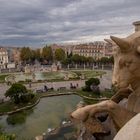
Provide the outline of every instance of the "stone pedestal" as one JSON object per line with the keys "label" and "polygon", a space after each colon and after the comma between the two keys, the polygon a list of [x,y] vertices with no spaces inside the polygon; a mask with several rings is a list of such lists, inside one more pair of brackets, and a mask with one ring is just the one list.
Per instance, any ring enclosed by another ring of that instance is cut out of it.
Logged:
{"label": "stone pedestal", "polygon": [[69,65],[68,63],[67,68],[69,71]]}
{"label": "stone pedestal", "polygon": [[65,75],[64,80],[69,80],[69,79],[68,75]]}
{"label": "stone pedestal", "polygon": [[133,24],[135,27],[135,32],[140,31],[140,21],[135,21],[137,22],[133,22]]}
{"label": "stone pedestal", "polygon": [[57,65],[54,63],[53,65],[52,63],[51,70],[51,71],[55,72],[59,69],[57,69]]}
{"label": "stone pedestal", "polygon": [[94,67],[94,65],[93,63],[92,70],[96,69]]}
{"label": "stone pedestal", "polygon": [[31,73],[31,69],[30,66],[25,66],[25,73]]}
{"label": "stone pedestal", "polygon": [[62,69],[62,65],[59,61],[57,64],[57,70],[61,70]]}
{"label": "stone pedestal", "polygon": [[77,64],[75,64],[75,69],[77,69]]}

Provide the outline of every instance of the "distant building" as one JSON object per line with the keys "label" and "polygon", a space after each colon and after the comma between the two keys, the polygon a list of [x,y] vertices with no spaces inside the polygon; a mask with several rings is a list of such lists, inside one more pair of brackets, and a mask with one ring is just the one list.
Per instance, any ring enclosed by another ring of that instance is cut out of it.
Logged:
{"label": "distant building", "polygon": [[8,61],[11,62],[9,63],[14,62],[13,57],[13,47],[5,47],[8,53]]}
{"label": "distant building", "polygon": [[64,45],[62,49],[65,51],[66,56],[67,56],[73,53],[74,46],[72,45]]}
{"label": "distant building", "polygon": [[72,52],[74,53],[72,54],[77,54],[81,56],[89,57],[93,57],[95,59],[99,59],[103,57],[108,57],[112,56],[112,46],[110,44],[106,43],[103,41],[96,41],[96,42],[85,44],[83,44],[75,45]]}
{"label": "distant building", "polygon": [[[103,41],[96,41],[92,43],[79,44],[73,45],[72,44],[70,45],[71,44],[67,45],[69,44],[65,45],[67,44],[63,45],[55,44],[50,45],[51,48],[54,56],[56,49],[60,48],[64,50],[67,57],[69,54],[73,54],[73,55],[77,54],[81,56],[90,57],[92,57],[97,60],[103,57],[108,57],[108,58],[112,56],[113,54],[113,46],[109,43],[107,43]],[[41,51],[42,53],[42,49],[43,49],[42,47]]]}
{"label": "distant building", "polygon": [[8,53],[6,49],[4,48],[0,48],[0,69],[5,69],[7,67],[8,61]]}
{"label": "distant building", "polygon": [[56,44],[52,44],[53,45],[50,45],[51,48],[54,56],[56,49],[60,48],[64,48],[60,45]]}
{"label": "distant building", "polygon": [[12,69],[16,68],[16,67],[15,63],[8,63],[7,66],[8,69]]}
{"label": "distant building", "polygon": [[113,45],[109,43],[106,43],[104,55],[104,57],[106,57],[111,58],[109,57],[113,56]]}
{"label": "distant building", "polygon": [[13,59],[14,63],[19,64],[21,62],[20,53],[20,48],[14,48],[13,51]]}
{"label": "distant building", "polygon": [[20,57],[20,48],[14,47],[7,47],[8,55],[9,62],[12,63],[19,64],[21,60]]}

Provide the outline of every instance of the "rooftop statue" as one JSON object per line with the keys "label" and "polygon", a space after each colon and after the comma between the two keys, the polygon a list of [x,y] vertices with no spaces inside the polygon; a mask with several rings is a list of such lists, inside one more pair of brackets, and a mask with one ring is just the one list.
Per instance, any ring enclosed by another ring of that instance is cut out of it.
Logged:
{"label": "rooftop statue", "polygon": [[[88,105],[84,107],[78,109],[71,114],[72,119],[85,123],[84,124],[91,118],[95,120],[96,113],[107,112],[112,119],[115,125],[118,130],[124,126],[127,122],[140,112],[140,31],[138,31],[125,38],[120,38],[112,36],[110,37],[111,39],[116,45],[117,46],[114,51],[114,67],[112,79],[112,83],[118,88],[118,92],[109,100],[98,103],[99,104]],[[120,101],[124,99],[124,98],[128,98],[126,107],[122,106],[118,104]],[[101,127],[101,126],[100,122],[95,122],[99,124],[98,126]],[[97,133],[97,130],[92,131]],[[94,123],[91,124],[94,125]]]}

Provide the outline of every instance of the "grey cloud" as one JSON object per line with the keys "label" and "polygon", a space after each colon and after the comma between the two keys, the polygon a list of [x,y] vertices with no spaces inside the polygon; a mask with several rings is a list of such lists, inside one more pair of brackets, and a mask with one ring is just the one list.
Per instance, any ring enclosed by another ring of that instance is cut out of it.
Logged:
{"label": "grey cloud", "polygon": [[140,0],[118,0],[120,1],[112,0],[101,0],[103,1],[95,0],[9,0],[0,0],[0,45],[14,45],[25,46],[23,45],[40,46],[45,43],[66,42],[72,40],[79,40],[79,38],[85,38],[89,36],[93,36],[93,41],[95,36],[104,36],[110,34],[120,34],[120,35],[125,33],[132,32],[133,29],[132,22],[139,19],[140,6]]}

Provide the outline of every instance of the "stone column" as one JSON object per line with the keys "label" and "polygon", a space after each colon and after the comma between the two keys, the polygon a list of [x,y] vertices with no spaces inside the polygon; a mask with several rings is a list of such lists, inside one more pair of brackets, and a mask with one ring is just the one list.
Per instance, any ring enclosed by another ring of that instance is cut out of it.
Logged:
{"label": "stone column", "polygon": [[77,69],[77,64],[75,64],[75,69]]}
{"label": "stone column", "polygon": [[94,62],[93,65],[92,70],[94,70]]}
{"label": "stone column", "polygon": [[84,64],[84,71],[85,69],[85,62]]}
{"label": "stone column", "polygon": [[104,65],[102,63],[102,70],[104,70]]}
{"label": "stone column", "polygon": [[69,65],[68,63],[67,68],[69,71]]}

